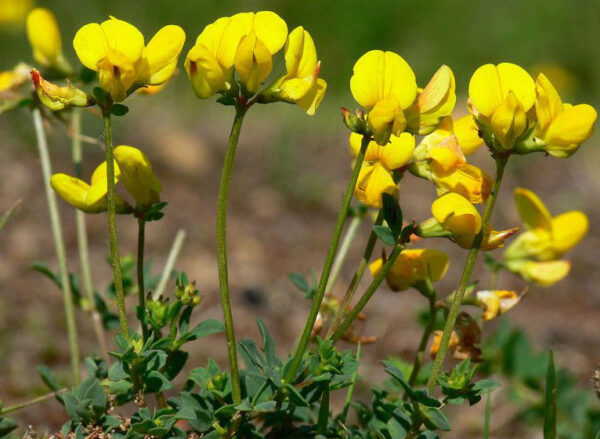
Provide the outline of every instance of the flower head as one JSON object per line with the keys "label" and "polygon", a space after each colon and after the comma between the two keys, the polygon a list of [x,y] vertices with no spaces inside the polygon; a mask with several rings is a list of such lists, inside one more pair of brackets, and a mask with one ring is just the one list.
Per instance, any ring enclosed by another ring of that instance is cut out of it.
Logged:
{"label": "flower head", "polygon": [[0,25],[12,25],[21,26],[27,14],[33,6],[33,0],[4,0],[0,2]]}
{"label": "flower head", "polygon": [[158,85],[167,81],[174,73],[178,57],[185,40],[185,34],[179,26],[172,25],[166,26],[159,30],[146,46],[144,42],[144,37],[136,27],[124,21],[112,17],[100,24],[92,23],[84,26],[76,33],[73,44],[76,52],[83,65],[90,69],[98,72],[100,85],[105,92],[109,93],[113,101],[119,102],[125,99],[129,92],[137,87],[148,85]]}
{"label": "flower head", "polygon": [[148,158],[141,150],[130,146],[123,145],[115,147],[114,152],[115,161],[118,163],[121,173],[121,178],[127,190],[133,197],[138,205],[142,207],[147,207],[160,201],[160,194],[162,190],[162,185],[152,171],[152,167]]}
{"label": "flower head", "polygon": [[54,15],[50,10],[43,8],[36,8],[27,15],[27,33],[30,44],[33,49],[33,55],[36,62],[46,67],[59,67],[64,66],[66,62],[62,54],[62,46],[59,28]]}
{"label": "flower head", "polygon": [[481,306],[483,310],[482,318],[487,321],[491,320],[507,312],[519,303],[523,295],[518,295],[515,291],[503,290],[483,290],[476,293],[476,300],[479,306]]}
{"label": "flower head", "polygon": [[65,86],[59,86],[48,81],[43,78],[38,70],[34,69],[31,72],[31,77],[38,97],[44,106],[53,111],[60,111],[67,107],[73,106],[84,107],[92,105],[95,103],[94,99],[81,90],[74,86],[70,82]]}
{"label": "flower head", "polygon": [[[407,249],[402,251],[392,266],[386,277],[386,280],[390,288],[394,291],[402,291],[419,284],[428,280],[435,282],[443,278],[445,275],[449,266],[449,258],[447,254],[441,251],[430,249]],[[373,277],[379,273],[384,262],[381,258],[370,264],[369,268]]]}
{"label": "flower head", "polygon": [[204,28],[186,58],[185,67],[196,95],[200,98],[208,98],[218,93],[226,92],[233,87],[233,67],[237,71],[241,81],[248,92],[255,93],[272,70],[272,56],[284,46],[287,36],[287,25],[278,15],[270,11],[261,11],[256,13],[240,13],[230,17],[222,17]]}
{"label": "flower head", "polygon": [[[398,137],[392,136],[387,146],[380,146],[372,140],[368,145],[354,192],[355,197],[361,202],[373,207],[382,208],[382,193],[394,194],[397,190],[397,184],[394,179],[393,171],[407,165],[412,155],[415,144],[414,136],[408,133],[401,133]],[[352,155],[357,156],[361,146],[361,136],[353,132],[350,136],[350,144]]]}
{"label": "flower head", "polygon": [[563,104],[557,91],[544,74],[539,74],[536,80],[536,94],[535,111],[538,123],[534,135],[540,145],[536,146],[555,157],[568,157],[577,151],[580,145],[592,135],[597,114],[594,108],[586,104],[575,105]]}
{"label": "flower head", "polygon": [[267,90],[260,99],[266,101],[270,99],[277,99],[297,104],[309,115],[313,115],[323,99],[327,86],[326,81],[318,77],[320,67],[314,42],[311,36],[303,27],[299,26],[289,33],[284,49],[286,69],[286,73]]}
{"label": "flower head", "polygon": [[[567,261],[559,260],[584,237],[589,227],[589,222],[586,215],[579,211],[571,211],[552,217],[550,213],[539,197],[531,191],[523,188],[516,188],[515,193],[515,201],[519,215],[526,229],[507,249],[504,255],[505,262],[508,268],[528,280],[547,285],[554,283],[568,274],[570,266]],[[549,273],[550,269],[554,269],[553,273]]]}
{"label": "flower head", "polygon": [[[449,192],[436,199],[433,203],[431,209],[433,216],[433,221],[429,220],[423,223],[419,227],[418,233],[422,236],[426,237],[431,236],[447,236],[454,241],[461,247],[467,249],[471,248],[475,238],[482,228],[482,220],[480,215],[475,206],[464,197],[456,193]],[[481,245],[482,250],[491,250],[504,246],[504,240],[513,235],[518,229],[511,229],[499,232],[495,231],[491,229],[485,231]],[[436,229],[433,234],[429,234],[429,229]],[[444,231],[448,235],[443,235]]]}
{"label": "flower head", "polygon": [[488,174],[477,167],[467,163],[466,159],[454,130],[454,125],[451,117],[446,117],[435,131],[424,138],[415,150],[414,155],[415,160],[411,165],[410,169],[413,174],[430,180],[437,186],[439,195],[448,192],[455,192],[467,198],[471,203],[481,203],[485,201],[490,193],[492,182]]}
{"label": "flower head", "polygon": [[[107,190],[107,175],[106,162],[104,162],[97,167],[92,176],[91,185],[79,179],[62,173],[54,174],[51,178],[50,184],[59,196],[74,207],[84,212],[93,214],[102,212],[107,210],[107,202],[106,198]],[[125,202],[117,196],[117,212],[123,213],[127,207]],[[115,183],[118,183],[121,173],[118,164],[115,162]]]}
{"label": "flower head", "polygon": [[470,104],[475,117],[480,124],[488,129],[501,149],[508,150],[513,149],[518,141],[525,132],[528,126],[527,113],[534,105],[536,96],[534,82],[530,75],[520,66],[509,63],[502,63],[498,65],[487,64],[478,68],[470,79],[469,88]]}

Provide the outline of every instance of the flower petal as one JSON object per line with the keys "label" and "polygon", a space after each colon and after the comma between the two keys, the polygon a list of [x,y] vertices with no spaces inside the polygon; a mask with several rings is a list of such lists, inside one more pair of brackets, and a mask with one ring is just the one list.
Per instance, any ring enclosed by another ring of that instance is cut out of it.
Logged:
{"label": "flower petal", "polygon": [[92,70],[97,71],[98,69],[97,65],[100,60],[107,56],[108,47],[108,43],[102,27],[96,23],[92,23],[86,25],[79,29],[74,38],[73,45],[75,51],[79,59],[84,66]]}
{"label": "flower petal", "polygon": [[551,222],[553,247],[556,253],[556,258],[560,258],[568,251],[580,242],[587,233],[589,226],[589,221],[587,217],[583,212],[577,211],[570,211],[561,214],[553,218]]}
{"label": "flower petal", "polygon": [[575,153],[579,146],[592,135],[597,117],[596,109],[586,104],[581,104],[572,107],[568,107],[553,120],[544,136],[544,140],[547,145],[546,150],[553,156],[562,158],[567,157]]}
{"label": "flower petal", "polygon": [[109,47],[123,55],[133,63],[137,62],[143,53],[144,47],[144,38],[141,32],[134,26],[122,20],[110,16],[110,19],[103,22],[101,26],[105,34]]}
{"label": "flower petal", "polygon": [[37,62],[44,65],[55,65],[61,55],[61,39],[59,29],[54,14],[46,8],[37,8],[30,12],[27,18],[27,33],[29,41],[34,50],[34,56]]}
{"label": "flower petal", "polygon": [[503,102],[504,98],[502,91],[498,69],[492,64],[487,64],[478,68],[471,77],[469,85],[469,96],[472,104],[479,113],[486,117],[491,117],[498,106]]}
{"label": "flower petal", "polygon": [[415,146],[415,140],[414,136],[406,132],[402,132],[399,137],[394,135],[390,137],[390,143],[383,147],[380,147],[379,156],[379,161],[389,170],[396,170],[408,164],[412,156]]}
{"label": "flower petal", "polygon": [[514,190],[514,199],[520,217],[522,221],[527,229],[540,229],[550,233],[552,232],[551,222],[552,218],[550,213],[539,197],[533,191],[519,187]]}
{"label": "flower petal", "polygon": [[185,34],[181,27],[174,25],[168,25],[159,30],[149,42],[144,51],[144,58],[147,63],[150,76],[149,83],[154,85],[162,83],[169,79],[170,75],[166,74],[163,70],[168,67],[167,72],[171,73],[175,70],[174,62],[176,63],[185,41]]}
{"label": "flower petal", "polygon": [[461,149],[465,155],[471,154],[484,144],[483,140],[479,135],[477,126],[474,121],[473,116],[469,114],[458,119],[454,120],[453,127],[454,133],[458,140]]}
{"label": "flower petal", "polygon": [[254,19],[253,28],[255,29],[257,38],[263,42],[271,55],[277,53],[284,45],[286,41],[288,33],[287,23],[275,13],[271,11],[260,11],[255,14]]}

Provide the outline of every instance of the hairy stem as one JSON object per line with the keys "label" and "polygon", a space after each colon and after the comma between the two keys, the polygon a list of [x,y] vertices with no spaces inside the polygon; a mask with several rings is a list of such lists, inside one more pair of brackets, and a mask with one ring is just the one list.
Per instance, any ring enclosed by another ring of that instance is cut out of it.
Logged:
{"label": "hairy stem", "polygon": [[138,292],[139,315],[142,331],[142,336],[144,343],[148,337],[148,328],[146,322],[146,303],[145,294],[144,271],[144,257],[145,235],[145,227],[146,221],[142,218],[138,218],[138,235],[137,258],[137,270]]}
{"label": "hairy stem", "polygon": [[483,239],[489,224],[502,181],[504,172],[508,159],[506,158],[496,158],[496,167],[497,169],[496,178],[486,204],[482,221],[482,226],[480,231],[476,236],[467,258],[457,291],[453,298],[448,314],[437,354],[433,364],[432,370],[427,383],[427,387],[430,392],[433,392],[438,377],[441,371],[444,359],[448,349],[449,343],[462,302],[474,268]]}
{"label": "hairy stem", "polygon": [[0,415],[4,415],[27,407],[35,404],[43,402],[56,396],[61,393],[62,393],[68,390],[64,388],[59,390],[48,393],[32,399],[24,402],[5,407],[0,410]]}
{"label": "hairy stem", "polygon": [[110,259],[117,302],[119,322],[122,334],[125,338],[129,339],[129,329],[126,311],[125,300],[122,279],[116,221],[116,210],[115,175],[113,149],[111,116],[110,107],[103,111],[106,163],[107,169],[107,213],[110,253]]}
{"label": "hairy stem", "polygon": [[414,385],[422,366],[425,350],[434,327],[437,314],[436,301],[437,300],[435,294],[428,297],[429,303],[429,316],[420,341],[409,378],[408,382],[410,386]]}
{"label": "hairy stem", "polygon": [[229,188],[236,151],[243,121],[247,108],[243,103],[237,103],[235,116],[230,135],[222,171],[218,196],[217,209],[217,250],[220,293],[227,341],[227,347],[232,383],[232,395],[234,403],[239,404],[241,400],[241,388],[237,358],[236,342],[233,318],[232,314],[228,278],[227,248],[226,235],[227,207]]}
{"label": "hairy stem", "polygon": [[50,185],[50,180],[52,174],[46,136],[43,125],[42,115],[38,108],[34,108],[32,112],[42,170],[42,174],[49,212],[51,227],[55,245],[55,251],[59,264],[59,268],[63,298],[64,309],[70,350],[70,359],[74,385],[79,384],[80,378],[80,372],[79,349],[72,294],[70,286],[70,282],[60,216],[56,201],[56,196]]}
{"label": "hairy stem", "polygon": [[[106,337],[101,316],[97,310],[91,273],[85,215],[81,210],[75,208],[75,213],[77,237],[78,249],[83,287],[86,296],[89,303],[89,311],[91,315],[95,335],[99,345],[103,359],[108,363],[110,362]],[[76,178],[82,178],[82,153],[81,130],[81,110],[75,106],[72,110],[71,122],[72,150],[72,159]]]}
{"label": "hairy stem", "polygon": [[402,251],[404,247],[403,245],[397,243],[389,257],[371,283],[363,295],[356,304],[331,337],[334,343],[339,340],[364,308],[387,275],[387,274]]}
{"label": "hairy stem", "polygon": [[[342,320],[346,315],[348,308],[351,303],[356,290],[365,272],[372,255],[377,239],[376,233],[372,230],[370,235],[361,260],[357,269],[352,279],[340,304],[338,312],[327,333],[326,338],[330,338],[333,333],[337,330]],[[380,225],[384,219],[381,211],[380,211],[375,221],[374,226]]]}
{"label": "hairy stem", "polygon": [[284,380],[288,383],[292,381],[300,365],[301,361],[310,339],[310,335],[314,326],[325,292],[334,259],[338,246],[348,212],[350,204],[366,151],[371,139],[370,136],[365,135],[362,140],[360,150],[356,158],[351,177],[346,190],[340,211],[339,211],[336,224],[323,269],[307,320],[290,366],[285,375]]}

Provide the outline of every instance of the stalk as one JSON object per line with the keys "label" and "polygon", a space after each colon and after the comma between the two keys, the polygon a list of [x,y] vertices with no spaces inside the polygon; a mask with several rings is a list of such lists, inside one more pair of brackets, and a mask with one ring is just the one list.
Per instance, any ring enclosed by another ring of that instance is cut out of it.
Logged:
{"label": "stalk", "polygon": [[[332,334],[336,331],[343,318],[344,318],[351,303],[356,290],[365,272],[372,255],[377,239],[376,233],[372,229],[360,263],[352,279],[340,304],[339,310],[327,333],[326,338],[330,338]],[[383,220],[383,213],[380,211],[375,221],[374,226],[380,225]]]}
{"label": "stalk", "polygon": [[107,169],[107,212],[108,228],[111,264],[117,302],[119,321],[122,334],[127,339],[129,339],[129,331],[122,280],[122,274],[120,261],[118,241],[116,221],[116,199],[114,174],[115,176],[112,136],[112,129],[110,105],[103,109],[103,113],[106,161]]}
{"label": "stalk", "polygon": [[347,317],[343,321],[331,337],[331,339],[335,344],[343,335],[364,308],[387,275],[393,264],[402,251],[404,246],[400,244],[396,244],[388,259],[367,289],[364,294],[353,308]]}
{"label": "stalk", "polygon": [[168,256],[167,260],[163,269],[160,280],[153,294],[152,299],[156,301],[161,297],[164,292],[172,271],[175,263],[185,240],[186,234],[185,230],[179,229],[176,235]]}
{"label": "stalk", "polygon": [[433,392],[447,352],[449,343],[462,302],[474,268],[484,235],[490,222],[491,217],[501,185],[504,172],[508,158],[496,158],[496,178],[486,204],[482,221],[482,226],[480,231],[476,236],[473,242],[472,248],[469,252],[459,284],[458,290],[455,295],[451,304],[446,321],[440,343],[439,349],[433,364],[432,370],[427,383],[427,387],[430,392]]}
{"label": "stalk", "polygon": [[337,282],[343,265],[348,255],[350,247],[363,220],[363,215],[357,214],[352,219],[344,236],[340,245],[339,251],[334,261],[331,273],[326,290],[326,294],[332,290]]}
{"label": "stalk", "polygon": [[248,107],[243,103],[239,102],[236,106],[236,112],[231,131],[222,171],[219,190],[217,206],[217,250],[220,294],[226,332],[228,356],[231,374],[233,402],[238,405],[241,401],[241,388],[237,358],[236,342],[229,290],[226,233],[227,205],[229,188],[234,161],[243,120]]}
{"label": "stalk", "polygon": [[65,246],[63,236],[60,216],[56,201],[56,196],[50,185],[50,179],[52,174],[46,136],[44,130],[42,117],[39,108],[34,108],[32,112],[42,170],[45,189],[56,253],[59,265],[64,308],[70,351],[70,359],[74,385],[78,385],[80,380],[80,371],[78,339],[74,312],[73,301],[67,264]]}
{"label": "stalk", "polygon": [[348,212],[350,204],[367,148],[371,140],[370,136],[365,135],[362,140],[360,150],[356,158],[352,173],[351,178],[347,187],[340,211],[339,211],[335,228],[323,269],[306,323],[290,366],[285,375],[284,380],[288,383],[292,381],[300,365],[301,361],[310,339],[310,335],[313,328],[323,299],[333,263]]}
{"label": "stalk", "polygon": [[[75,213],[77,237],[78,249],[83,287],[89,303],[89,309],[92,319],[94,331],[99,344],[102,356],[108,364],[110,361],[106,337],[101,317],[96,308],[95,301],[93,284],[91,274],[85,216],[83,212],[75,208]],[[82,153],[81,130],[81,110],[75,106],[72,110],[71,122],[72,138],[72,159],[76,178],[82,178]]]}
{"label": "stalk", "polygon": [[[424,329],[415,357],[408,382],[410,386],[414,385],[422,366],[425,350],[434,327],[437,314],[436,302],[437,298],[434,291],[432,295],[428,296],[429,304],[429,318]],[[405,393],[405,400],[407,395]]]}
{"label": "stalk", "polygon": [[145,295],[144,272],[144,257],[145,235],[145,227],[146,221],[142,218],[138,218],[138,235],[137,258],[137,270],[138,292],[139,316],[141,324],[143,341],[145,342],[148,337],[148,328],[146,322],[146,302]]}
{"label": "stalk", "polygon": [[0,410],[0,415],[4,415],[27,407],[45,401],[54,397],[68,390],[64,388],[62,389],[45,394],[27,401],[9,406],[5,407]]}

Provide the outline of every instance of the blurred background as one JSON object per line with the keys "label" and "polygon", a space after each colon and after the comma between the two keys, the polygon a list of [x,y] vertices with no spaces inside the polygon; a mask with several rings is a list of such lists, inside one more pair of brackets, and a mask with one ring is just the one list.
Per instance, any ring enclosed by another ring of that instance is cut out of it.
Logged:
{"label": "blurred background", "polygon": [[[288,273],[320,271],[350,168],[347,133],[340,121],[340,106],[355,106],[348,86],[353,64],[365,51],[376,48],[398,52],[411,64],[422,87],[441,64],[448,64],[456,74],[457,94],[456,116],[466,113],[466,90],[471,73],[482,63],[517,62],[533,74],[543,70],[557,86],[566,102],[598,104],[600,100],[600,4],[599,0],[506,1],[444,0],[322,2],[314,0],[176,1],[159,0],[113,1],[37,0],[36,5],[50,8],[57,15],[63,38],[63,51],[74,66],[79,66],[70,43],[78,27],[113,15],[136,25],[148,39],[164,24],[180,24],[188,35],[182,59],[203,27],[218,17],[242,11],[273,10],[286,20],[290,30],[301,24],[313,35],[322,64],[321,75],[328,83],[328,92],[316,116],[308,117],[295,106],[280,104],[253,107],[245,121],[231,189],[229,223],[230,278],[238,337],[259,337],[254,318],[264,319],[276,339],[280,355],[289,351],[310,307],[288,279]],[[155,274],[160,273],[177,229],[184,228],[188,234],[176,267],[195,280],[205,300],[197,312],[199,318],[220,317],[214,234],[218,180],[233,109],[195,98],[183,69],[159,95],[128,98],[129,114],[115,121],[115,143],[139,147],[147,153],[164,187],[163,197],[168,203],[164,219],[147,227],[147,257]],[[63,377],[68,377],[68,352],[60,291],[29,266],[38,259],[56,265],[31,117],[26,109],[1,115],[0,212],[7,210],[17,199],[23,201],[0,235],[0,396],[7,405],[45,392],[34,367],[45,363]],[[551,288],[533,287],[521,304],[503,319],[525,330],[537,350],[553,349],[559,365],[568,369],[577,383],[592,396],[589,381],[600,355],[600,231],[596,225],[600,219],[600,151],[596,135],[569,161],[532,155],[512,161],[493,222],[497,229],[519,224],[512,200],[513,187],[524,186],[538,192],[553,214],[577,208],[590,215],[590,235],[566,257],[574,263],[571,276]],[[421,334],[415,316],[427,304],[413,291],[393,295],[384,285],[366,310],[359,332],[379,338],[375,344],[364,347],[365,361],[359,373],[370,383],[384,379],[379,362],[390,354],[411,362]],[[33,62],[21,19],[8,22],[2,14],[4,0],[0,0],[0,70],[10,70],[19,61]],[[538,435],[507,397],[499,396],[492,414],[493,438],[532,438]],[[104,215],[87,215],[95,289],[104,293],[110,280]],[[430,183],[407,176],[400,190],[405,218],[426,219],[436,190]],[[53,401],[17,412],[16,419],[43,429],[56,429],[66,418]],[[71,172],[70,142],[64,125],[54,122],[48,126],[54,172]],[[451,438],[480,437],[482,405],[456,409],[454,430],[443,437]],[[215,336],[195,343],[188,367],[204,365],[210,355],[226,365],[225,337]],[[442,294],[449,293],[457,283],[466,254],[443,240],[423,243],[452,253],[451,270],[438,289]],[[371,225],[363,224],[334,293],[343,294],[361,254]],[[71,270],[78,271],[73,210],[60,200]],[[122,254],[135,253],[136,222],[128,217],[118,219]],[[84,355],[98,350],[88,316],[79,311],[78,319]],[[104,155],[99,145],[85,144],[84,171],[88,177]],[[85,113],[83,134],[101,140],[101,122],[95,115]],[[521,290],[526,286],[518,279],[503,273],[499,286]],[[483,147],[472,160],[492,173],[492,163]],[[496,323],[485,326],[486,335],[495,331]],[[481,263],[479,279],[488,280]]]}

